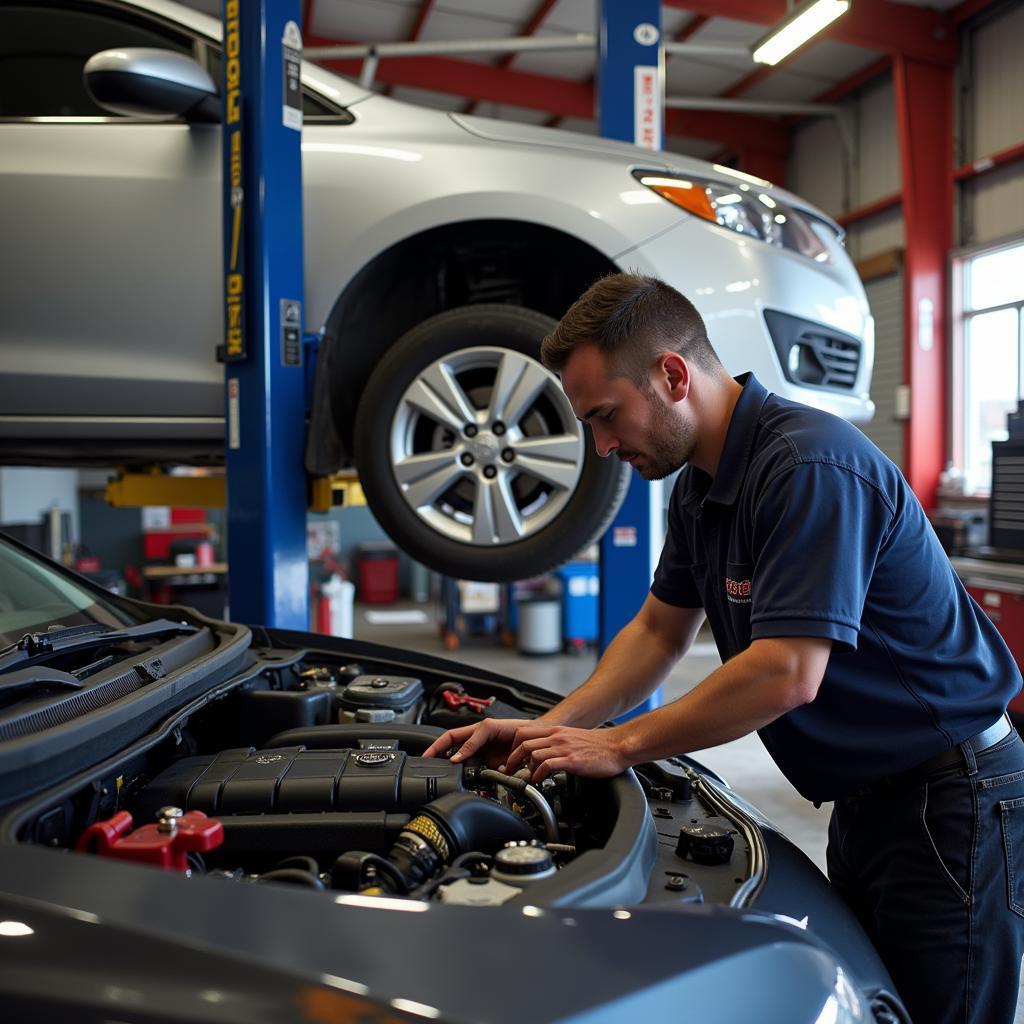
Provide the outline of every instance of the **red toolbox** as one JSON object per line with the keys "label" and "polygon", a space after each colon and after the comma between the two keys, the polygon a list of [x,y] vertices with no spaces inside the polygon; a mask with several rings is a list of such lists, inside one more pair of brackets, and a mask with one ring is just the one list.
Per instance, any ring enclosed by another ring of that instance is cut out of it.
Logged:
{"label": "red toolbox", "polygon": [[389,542],[364,542],[357,545],[356,552],[357,580],[357,596],[364,604],[388,604],[398,600],[399,559],[397,549]]}

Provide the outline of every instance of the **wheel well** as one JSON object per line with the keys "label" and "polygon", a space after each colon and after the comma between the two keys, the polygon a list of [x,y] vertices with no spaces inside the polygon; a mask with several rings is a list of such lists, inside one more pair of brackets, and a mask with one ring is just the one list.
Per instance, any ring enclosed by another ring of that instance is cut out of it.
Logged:
{"label": "wheel well", "polygon": [[[504,220],[480,220],[438,227],[401,241],[374,258],[352,280],[337,301],[327,321],[324,344],[329,347],[329,358],[319,364],[329,375],[328,389],[333,424],[342,450],[333,449],[343,462],[350,461],[355,410],[369,375],[388,347],[423,319],[449,309],[480,303],[507,303],[532,309],[557,319],[594,280],[617,269],[607,257],[575,237],[545,226]],[[314,412],[310,447],[320,448],[316,434],[326,420]]]}

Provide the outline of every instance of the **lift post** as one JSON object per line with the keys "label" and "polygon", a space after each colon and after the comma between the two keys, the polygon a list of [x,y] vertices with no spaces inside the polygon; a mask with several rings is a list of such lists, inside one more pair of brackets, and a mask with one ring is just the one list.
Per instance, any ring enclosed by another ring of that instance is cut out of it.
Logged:
{"label": "lift post", "polygon": [[[661,45],[661,0],[601,0],[598,88],[598,113],[601,135],[657,150],[662,146],[664,93],[664,60]],[[648,482],[634,473],[625,501],[600,543],[599,647],[603,652],[619,630],[636,614],[646,598],[663,538],[663,483]],[[661,688],[624,719],[662,705]]]}
{"label": "lift post", "polygon": [[308,629],[308,566],[306,550],[306,478],[304,470],[303,249],[301,158],[302,96],[300,77],[301,43],[299,0],[225,0],[222,10],[224,33],[224,86],[223,153],[226,422],[228,553],[231,616],[238,621],[296,629]]}

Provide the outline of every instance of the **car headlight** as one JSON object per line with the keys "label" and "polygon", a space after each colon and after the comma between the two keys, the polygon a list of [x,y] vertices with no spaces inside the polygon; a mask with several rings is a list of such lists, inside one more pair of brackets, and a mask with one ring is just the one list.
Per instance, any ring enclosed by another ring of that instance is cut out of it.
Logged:
{"label": "car headlight", "polygon": [[791,250],[818,262],[830,262],[831,258],[808,215],[789,206],[754,184],[716,181],[693,176],[667,175],[662,172],[634,171],[634,177],[644,186],[683,210],[741,234],[753,237],[772,245]]}

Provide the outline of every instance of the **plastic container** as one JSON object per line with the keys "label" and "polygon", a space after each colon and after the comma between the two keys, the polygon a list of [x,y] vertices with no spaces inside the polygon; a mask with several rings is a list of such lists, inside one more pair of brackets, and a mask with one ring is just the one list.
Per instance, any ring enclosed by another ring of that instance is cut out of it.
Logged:
{"label": "plastic container", "polygon": [[355,593],[355,584],[336,575],[332,575],[329,580],[322,585],[321,590],[323,596],[329,603],[329,634],[336,637],[352,638],[354,634],[353,623],[353,609]]}
{"label": "plastic container", "polygon": [[599,585],[598,567],[596,563],[577,562],[564,565],[557,572],[562,584],[562,632],[564,640],[571,645],[577,646],[598,641]]}
{"label": "plastic container", "polygon": [[389,604],[398,600],[399,560],[397,550],[394,546],[386,542],[363,542],[357,546],[356,555],[358,596],[364,604]]}
{"label": "plastic container", "polygon": [[532,655],[548,655],[561,653],[562,647],[560,602],[557,597],[544,596],[532,596],[518,599],[518,649],[521,654]]}

